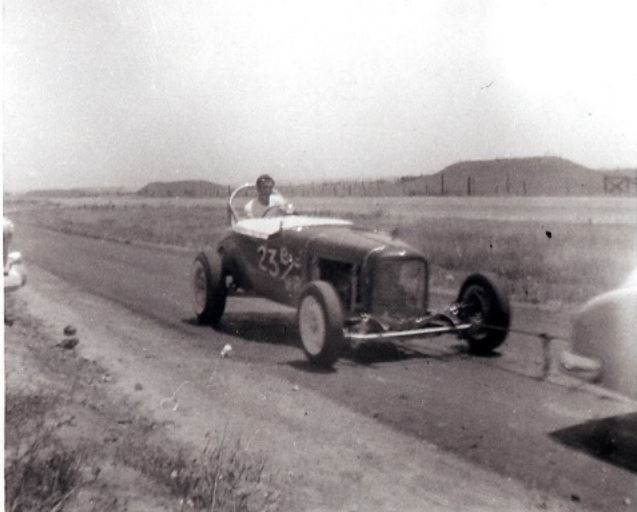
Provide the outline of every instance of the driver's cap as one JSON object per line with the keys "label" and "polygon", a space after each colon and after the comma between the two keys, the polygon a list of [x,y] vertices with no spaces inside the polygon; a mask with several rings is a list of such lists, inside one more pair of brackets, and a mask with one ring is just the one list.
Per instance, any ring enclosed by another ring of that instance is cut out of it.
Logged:
{"label": "driver's cap", "polygon": [[257,178],[256,185],[258,186],[262,184],[263,183],[270,182],[273,186],[275,183],[274,179],[269,175],[267,174],[262,174]]}

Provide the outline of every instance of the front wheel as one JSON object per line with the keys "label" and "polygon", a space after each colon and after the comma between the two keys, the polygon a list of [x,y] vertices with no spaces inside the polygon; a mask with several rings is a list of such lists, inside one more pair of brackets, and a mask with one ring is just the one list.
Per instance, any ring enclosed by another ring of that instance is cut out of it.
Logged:
{"label": "front wheel", "polygon": [[509,302],[506,296],[495,283],[494,281],[481,274],[472,274],[464,282],[460,290],[457,301],[459,319],[464,323],[470,323],[471,327],[462,333],[462,337],[467,340],[470,352],[477,354],[489,354],[505,341],[511,321],[511,316]]}
{"label": "front wheel", "polygon": [[201,252],[196,257],[193,264],[192,277],[194,308],[199,324],[206,324],[217,325],[221,318],[225,309],[227,289],[223,275],[221,257],[216,253],[212,253],[209,258],[205,253]]}
{"label": "front wheel", "polygon": [[298,310],[298,325],[303,350],[310,361],[315,364],[324,367],[332,367],[343,351],[344,341],[343,331],[344,323],[344,314],[342,305],[339,297],[332,285],[324,281],[312,281],[304,288],[301,294]]}

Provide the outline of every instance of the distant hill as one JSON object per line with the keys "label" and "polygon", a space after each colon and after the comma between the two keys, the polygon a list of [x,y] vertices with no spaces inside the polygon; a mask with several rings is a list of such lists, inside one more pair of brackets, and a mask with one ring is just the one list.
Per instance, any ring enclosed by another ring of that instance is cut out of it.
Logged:
{"label": "distant hill", "polygon": [[230,187],[202,180],[187,180],[185,181],[161,182],[153,182],[148,184],[137,192],[138,195],[149,197],[227,197],[229,194]]}
{"label": "distant hill", "polygon": [[455,163],[432,175],[402,178],[406,195],[470,195],[477,196],[510,195],[548,196],[576,196],[601,195],[605,193],[604,177],[617,175],[626,170],[612,172],[594,170],[562,158],[553,157],[522,158],[470,161]]}
{"label": "distant hill", "polygon": [[131,194],[131,190],[120,187],[88,187],[84,188],[60,189],[47,189],[31,190],[26,192],[20,193],[20,196],[68,198],[90,197],[111,196],[119,196]]}
{"label": "distant hill", "polygon": [[[559,157],[530,157],[505,159],[466,161],[455,163],[432,175],[406,176],[395,179],[363,180],[337,180],[291,185],[281,184],[276,187],[287,197],[311,196],[316,197],[357,196],[409,196],[420,195],[483,196],[516,195],[539,196],[582,196],[603,195],[607,192],[622,195],[635,195],[637,191],[637,169],[594,170]],[[136,193],[140,195],[154,197],[228,197],[232,187],[201,180],[150,183]],[[628,180],[621,186],[607,182],[612,177],[622,177]]]}

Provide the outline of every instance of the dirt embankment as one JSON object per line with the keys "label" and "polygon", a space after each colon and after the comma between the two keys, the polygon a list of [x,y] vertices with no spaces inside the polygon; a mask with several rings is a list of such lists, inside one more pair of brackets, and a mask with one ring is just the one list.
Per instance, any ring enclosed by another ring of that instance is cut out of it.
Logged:
{"label": "dirt embankment", "polygon": [[[38,318],[27,300],[36,296],[25,289],[18,294],[6,296],[5,320],[6,446],[5,452],[6,510],[17,511],[42,510],[101,511],[230,510],[279,510],[280,493],[269,481],[268,469],[262,458],[250,456],[237,444],[227,444],[211,438],[202,446],[197,447],[180,442],[170,434],[171,423],[157,420],[143,411],[135,400],[114,391],[115,378],[106,367],[84,356],[78,346],[85,340],[74,324],[59,328],[64,318]],[[135,383],[134,392],[143,392],[143,384]]]}

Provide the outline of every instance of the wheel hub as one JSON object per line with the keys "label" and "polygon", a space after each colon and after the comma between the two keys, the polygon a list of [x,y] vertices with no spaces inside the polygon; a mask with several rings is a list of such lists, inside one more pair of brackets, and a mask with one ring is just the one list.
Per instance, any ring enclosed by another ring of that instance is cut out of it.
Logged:
{"label": "wheel hub", "polygon": [[326,331],[324,313],[321,304],[311,295],[304,298],[301,304],[299,312],[299,326],[301,338],[304,346],[309,353],[313,355],[318,355],[321,351],[325,342]]}
{"label": "wheel hub", "polygon": [[207,285],[205,272],[203,266],[198,262],[196,261],[193,272],[193,292],[195,310],[197,314],[201,314],[205,310],[207,295]]}

